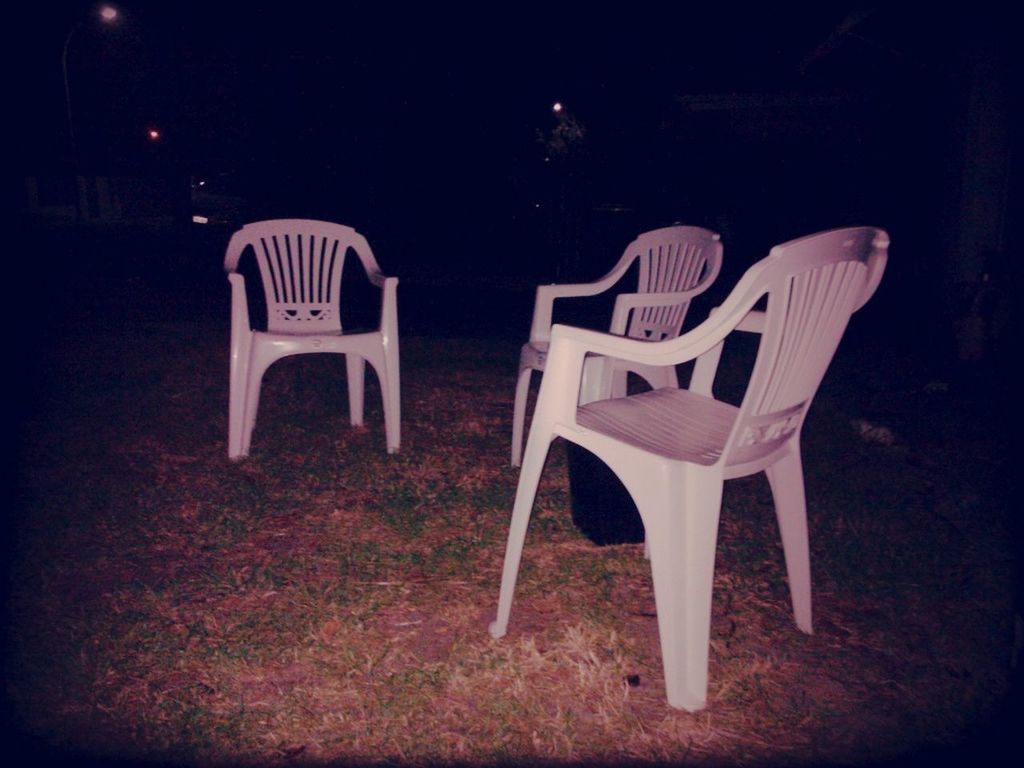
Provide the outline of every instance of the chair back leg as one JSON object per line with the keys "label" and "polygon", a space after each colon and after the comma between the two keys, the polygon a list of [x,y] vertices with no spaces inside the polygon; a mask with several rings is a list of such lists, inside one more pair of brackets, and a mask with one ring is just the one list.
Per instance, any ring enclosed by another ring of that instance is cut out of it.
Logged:
{"label": "chair back leg", "polygon": [[365,359],[356,353],[345,353],[347,377],[350,421],[352,426],[362,426],[364,422]]}
{"label": "chair back leg", "polygon": [[799,630],[812,634],[812,612],[809,543],[804,482],[799,442],[795,439],[790,442],[790,452],[782,459],[766,469],[766,474],[770,484],[783,547],[791,598],[795,620]]}
{"label": "chair back leg", "polygon": [[529,367],[520,367],[516,386],[513,410],[513,421],[511,451],[511,466],[516,467],[520,466],[522,458],[525,417],[526,408],[533,369]]}
{"label": "chair back leg", "polygon": [[255,427],[260,400],[262,380],[266,371],[274,360],[268,360],[257,354],[249,365],[243,414],[242,437],[242,455],[248,456],[250,451],[252,435]]}

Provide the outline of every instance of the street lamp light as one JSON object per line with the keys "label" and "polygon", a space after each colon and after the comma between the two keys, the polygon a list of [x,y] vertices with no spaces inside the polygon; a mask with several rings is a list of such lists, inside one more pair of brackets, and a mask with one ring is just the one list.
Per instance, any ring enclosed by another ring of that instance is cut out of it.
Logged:
{"label": "street lamp light", "polygon": [[[69,81],[68,58],[71,43],[75,34],[83,25],[85,21],[79,21],[69,31],[64,43],[62,54],[62,67],[65,96],[65,100],[72,157],[73,164],[77,164],[77,149]],[[102,22],[109,25],[114,23],[118,20],[119,12],[113,5],[105,4],[96,9],[96,14]]]}

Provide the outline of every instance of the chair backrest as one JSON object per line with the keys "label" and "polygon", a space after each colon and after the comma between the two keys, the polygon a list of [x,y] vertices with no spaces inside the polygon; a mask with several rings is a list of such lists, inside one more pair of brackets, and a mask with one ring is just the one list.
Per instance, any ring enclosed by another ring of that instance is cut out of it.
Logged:
{"label": "chair backrest", "polygon": [[[703,228],[691,226],[671,226],[642,233],[627,247],[622,257],[627,266],[639,261],[637,293],[660,293],[692,291],[695,296],[711,285],[720,271],[722,262],[722,246],[719,235]],[[673,305],[639,307],[632,312],[625,335],[634,338],[657,341],[678,336],[684,322],[689,305],[689,300]]]}
{"label": "chair backrest", "polygon": [[[749,270],[720,311],[750,308],[767,294],[763,332],[751,377],[723,455],[727,465],[735,466],[762,461],[799,431],[805,415],[831,361],[853,312],[860,308],[874,293],[886,265],[889,237],[883,230],[867,227],[837,229],[805,237],[774,247],[768,256]],[[740,306],[732,305],[735,296]]]}
{"label": "chair backrest", "polygon": [[379,275],[380,270],[366,239],[351,227],[329,222],[304,219],[275,219],[246,224],[231,237],[225,257],[225,269],[230,272],[236,271],[243,252],[251,247],[260,270],[266,301],[268,331],[297,334],[341,332],[340,291],[345,257],[350,249],[355,252],[368,276]]}

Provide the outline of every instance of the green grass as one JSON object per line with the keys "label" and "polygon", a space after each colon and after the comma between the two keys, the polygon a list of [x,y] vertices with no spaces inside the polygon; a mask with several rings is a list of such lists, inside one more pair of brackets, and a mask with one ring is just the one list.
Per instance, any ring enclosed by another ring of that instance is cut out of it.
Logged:
{"label": "green grass", "polygon": [[[544,471],[526,542],[509,632],[500,642],[489,638],[518,472],[507,466],[517,343],[403,338],[403,443],[399,454],[386,455],[378,387],[370,377],[365,427],[348,424],[343,362],[326,355],[292,359],[267,374],[251,458],[234,464],[226,459],[227,328],[140,324],[125,329],[80,328],[49,349],[19,436],[6,686],[17,727],[60,754],[144,758],[179,764],[322,764],[326,762],[673,761],[728,763],[859,761],[936,744],[955,745],[986,718],[1007,687],[1013,583],[998,445],[949,394],[925,397],[910,372],[868,369],[865,355],[839,353],[804,435],[817,632],[805,637],[794,628],[771,497],[764,477],[732,481],[726,487],[719,535],[708,710],[694,715],[672,710],[665,703],[650,574],[640,544],[595,547],[573,526],[565,450],[555,442]],[[894,446],[864,442],[850,423],[863,416],[888,423],[901,438]],[[722,393],[735,390],[749,364],[742,351],[723,362]]]}

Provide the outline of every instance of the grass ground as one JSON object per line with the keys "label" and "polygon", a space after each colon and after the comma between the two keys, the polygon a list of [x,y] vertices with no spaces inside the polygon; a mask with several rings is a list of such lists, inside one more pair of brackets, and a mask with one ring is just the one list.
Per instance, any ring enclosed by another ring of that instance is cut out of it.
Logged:
{"label": "grass ground", "polygon": [[[529,532],[509,632],[500,642],[489,638],[517,473],[507,465],[517,341],[413,336],[402,339],[403,443],[398,455],[385,454],[378,390],[371,376],[366,427],[348,426],[343,361],[327,356],[292,357],[267,372],[251,458],[236,464],[226,459],[228,325],[224,322],[82,322],[47,345],[20,420],[11,533],[5,684],[13,741],[54,761],[151,762],[179,765],[470,764],[556,762],[763,765],[862,764],[956,754],[984,742],[1011,690],[1015,594],[1006,464],[987,402],[964,399],[961,386],[855,340],[841,349],[812,411],[804,436],[814,583],[815,635],[802,635],[793,624],[770,494],[763,476],[733,481],[726,486],[715,580],[708,708],[692,715],[666,706],[649,570],[638,543],[596,547],[573,527],[564,445],[552,448]],[[727,384],[742,381],[743,349],[722,370]]]}

